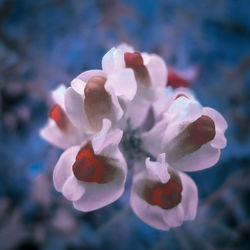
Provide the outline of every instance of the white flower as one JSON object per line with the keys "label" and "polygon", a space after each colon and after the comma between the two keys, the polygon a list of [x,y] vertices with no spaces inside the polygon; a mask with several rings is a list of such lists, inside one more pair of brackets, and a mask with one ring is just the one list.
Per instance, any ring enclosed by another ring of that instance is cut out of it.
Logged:
{"label": "white flower", "polygon": [[163,119],[156,124],[151,130],[143,135],[144,144],[148,151],[157,156],[158,152],[166,153],[166,161],[173,167],[182,171],[198,171],[213,166],[219,160],[220,154],[220,150],[226,146],[226,140],[224,134],[227,127],[227,124],[221,114],[213,109],[207,107],[203,108],[197,101],[181,96],[174,101],[164,115]]}
{"label": "white flower", "polygon": [[[133,71],[131,69],[125,68],[122,50],[113,48],[104,56],[102,64],[103,66],[103,70],[92,70],[84,72],[81,74],[71,82],[71,87],[66,91],[65,98],[65,104],[67,112],[76,127],[86,130],[86,133],[93,134],[101,130],[102,119],[106,118],[110,120],[114,126],[123,116],[126,109],[126,105],[135,97],[137,87]],[[113,56],[109,56],[110,53]]]}
{"label": "white flower", "polygon": [[186,220],[193,220],[196,215],[198,200],[198,194],[196,185],[190,177],[183,173],[176,171],[169,167],[165,160],[165,154],[160,154],[156,162],[150,161],[148,157],[146,161],[146,169],[140,173],[136,174],[133,179],[130,202],[132,208],[136,215],[143,221],[153,227],[160,230],[169,230],[170,228],[179,226]]}
{"label": "white flower", "polygon": [[168,109],[173,102],[177,99],[182,96],[187,98],[191,100],[196,100],[196,99],[195,95],[191,89],[183,87],[179,87],[175,89],[171,87],[166,87],[162,94],[158,99],[157,101],[153,103],[153,107],[155,118],[156,120],[160,120],[164,114]]}
{"label": "white flower", "polygon": [[66,89],[65,85],[60,85],[57,89],[52,92],[52,97],[55,103],[51,109],[49,113],[49,118],[47,123],[45,127],[41,129],[40,133],[43,138],[52,144],[62,149],[65,149],[73,145],[80,144],[85,137],[72,123],[69,118],[66,112],[64,102],[64,96]]}
{"label": "white flower", "polygon": [[104,118],[102,130],[94,136],[92,140],[86,142],[81,146],[75,146],[71,147],[64,152],[59,159],[55,167],[53,175],[54,184],[57,191],[61,192],[68,200],[72,201],[75,208],[82,211],[92,211],[112,203],[120,197],[124,190],[124,184],[126,179],[127,169],[126,163],[121,153],[118,148],[118,145],[122,136],[122,131],[118,129],[114,130],[110,130],[111,126],[111,122]]}
{"label": "white flower", "polygon": [[[158,99],[164,90],[167,80],[167,68],[165,63],[163,59],[159,56],[155,54],[152,54],[135,52],[134,49],[126,44],[121,44],[117,49],[113,48],[104,56],[102,61],[103,69],[108,68],[112,65],[118,65],[117,68],[124,67],[128,69],[132,69],[136,79],[137,85],[137,91],[135,96],[130,104],[126,113],[126,117],[130,119],[133,127],[137,127],[141,125],[145,119],[149,108],[152,104],[152,103]],[[117,54],[119,54],[119,60],[117,55]]]}

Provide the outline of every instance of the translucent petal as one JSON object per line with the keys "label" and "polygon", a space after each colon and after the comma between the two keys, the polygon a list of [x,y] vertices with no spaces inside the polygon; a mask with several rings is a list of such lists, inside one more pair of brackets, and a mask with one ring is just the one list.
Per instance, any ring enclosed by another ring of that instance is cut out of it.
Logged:
{"label": "translucent petal", "polygon": [[113,88],[116,95],[119,96],[125,97],[127,100],[131,101],[134,97],[136,93],[137,88],[137,84],[135,79],[133,71],[130,69],[123,69],[115,74],[110,74],[106,83],[106,89],[108,89]]}
{"label": "translucent petal", "polygon": [[116,73],[117,72],[124,68],[125,68],[124,55],[123,51],[119,49],[117,49],[113,47],[113,48],[104,55],[102,59],[102,67],[104,71],[108,74]]}
{"label": "translucent petal", "polygon": [[72,201],[76,201],[80,199],[83,195],[85,191],[84,183],[77,180],[74,175],[71,175],[65,182],[63,186],[62,191],[63,195],[69,200]]}
{"label": "translucent petal", "polygon": [[53,179],[54,185],[56,190],[61,192],[64,184],[67,179],[71,176],[72,176],[72,167],[75,161],[76,156],[80,148],[79,146],[75,146],[71,147],[65,151],[63,153],[60,157],[56,164],[53,174]]}

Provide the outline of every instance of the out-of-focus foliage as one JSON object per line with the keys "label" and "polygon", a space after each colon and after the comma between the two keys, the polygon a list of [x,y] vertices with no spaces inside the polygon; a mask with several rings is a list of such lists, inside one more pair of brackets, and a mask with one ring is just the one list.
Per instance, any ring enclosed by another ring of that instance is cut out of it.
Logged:
{"label": "out-of-focus foliage", "polygon": [[[135,1],[95,0],[91,1],[41,0],[0,0],[0,189],[0,249],[137,249],[249,249],[250,223],[249,183],[250,173],[250,49],[250,18],[249,14],[250,4],[248,0],[206,0],[202,1],[170,0],[143,0]],[[198,73],[190,84],[202,104],[210,106],[221,112],[228,122],[229,128],[227,132],[228,146],[223,152],[220,162],[214,168],[192,174],[198,186],[200,201],[198,216],[194,222],[185,223],[182,227],[166,232],[154,230],[137,219],[128,206],[130,179],[127,190],[120,200],[98,211],[89,213],[81,213],[73,209],[72,205],[53,189],[51,173],[60,152],[43,141],[39,136],[39,129],[46,123],[47,110],[53,104],[48,93],[60,83],[69,84],[70,80],[83,71],[92,68],[99,68],[101,59],[106,50],[123,41],[128,42],[140,50],[158,53],[166,60],[167,64],[180,70]]]}

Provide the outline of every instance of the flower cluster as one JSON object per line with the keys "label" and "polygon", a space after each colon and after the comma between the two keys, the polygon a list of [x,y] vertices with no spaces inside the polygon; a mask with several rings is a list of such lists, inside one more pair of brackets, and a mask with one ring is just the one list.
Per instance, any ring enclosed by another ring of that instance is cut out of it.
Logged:
{"label": "flower cluster", "polygon": [[168,70],[162,58],[154,54],[135,52],[131,47],[122,43],[118,48],[113,48],[103,56],[101,70],[90,70],[82,73],[73,80],[70,87],[60,86],[51,93],[55,104],[50,110],[48,123],[41,131],[41,136],[54,145],[64,150],[55,167],[53,177],[55,188],[71,201],[76,209],[86,212],[101,208],[117,200],[123,193],[128,170],[132,173],[133,179],[130,198],[131,207],[137,216],[146,223],[155,228],[164,230],[181,225],[186,220],[193,220],[196,215],[198,200],[197,188],[193,180],[184,172],[201,170],[212,166],[219,160],[220,150],[226,146],[226,140],[224,136],[227,124],[223,117],[214,109],[202,106],[188,87],[188,82],[182,77],[172,70]]}

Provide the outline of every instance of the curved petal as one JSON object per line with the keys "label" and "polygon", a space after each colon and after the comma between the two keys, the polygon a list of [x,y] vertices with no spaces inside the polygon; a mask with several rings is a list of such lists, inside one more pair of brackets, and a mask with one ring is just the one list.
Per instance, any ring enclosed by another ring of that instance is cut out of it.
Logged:
{"label": "curved petal", "polygon": [[93,149],[95,153],[96,154],[100,154],[104,149],[110,145],[113,145],[118,146],[119,143],[122,137],[123,132],[119,129],[114,129],[116,130],[109,131],[111,127],[111,123],[110,120],[106,119],[103,119],[103,124],[102,129],[98,134],[93,137],[92,141]]}
{"label": "curved petal", "polygon": [[73,203],[74,207],[79,210],[84,212],[91,211],[98,209],[107,205],[113,202],[119,198],[122,194],[124,191],[124,187],[126,176],[126,164],[124,159],[120,152],[119,158],[120,156],[124,160],[120,160],[116,158],[117,162],[116,166],[117,168],[116,173],[112,181],[104,184],[94,183],[84,183],[85,188],[85,192],[81,199]]}
{"label": "curved petal", "polygon": [[161,208],[156,206],[152,206],[139,197],[132,186],[130,198],[130,204],[133,211],[141,220],[152,227],[157,229],[160,230],[169,230],[170,228],[163,218],[163,212]]}
{"label": "curved petal", "polygon": [[202,170],[210,167],[216,164],[218,161],[220,157],[220,150],[212,147],[209,142],[208,143],[204,145],[199,149],[190,154],[187,155],[174,162],[168,162],[172,165],[171,166],[181,171],[188,171],[186,172],[197,171]]}
{"label": "curved petal", "polygon": [[162,135],[163,131],[165,131],[166,128],[168,124],[168,120],[164,119],[155,124],[155,125],[151,130],[147,132],[142,135],[142,140],[144,148],[150,153],[155,156],[160,152],[162,147],[161,144],[161,138],[159,138],[159,135]]}
{"label": "curved petal", "polygon": [[83,195],[85,192],[85,188],[83,182],[78,181],[75,177],[74,175],[71,175],[65,182],[62,188],[62,192],[65,197],[69,200],[72,201],[76,201],[80,199]]}
{"label": "curved petal", "polygon": [[127,119],[130,119],[130,121],[132,128],[137,128],[143,124],[146,118],[151,105],[150,106],[150,102],[142,104],[143,103],[139,103],[134,99],[129,105],[126,112],[126,115],[125,115]]}
{"label": "curved petal", "polygon": [[215,122],[217,126],[221,131],[225,131],[227,129],[228,125],[226,121],[222,115],[217,111],[211,108],[207,107],[203,108],[203,114],[208,116],[212,118]]}
{"label": "curved petal", "polygon": [[83,81],[80,79],[76,78],[72,80],[71,83],[72,88],[76,91],[79,95],[84,96],[84,91],[86,84],[87,83]]}
{"label": "curved petal", "polygon": [[[176,172],[180,177],[182,184],[182,199],[180,203],[176,207],[169,209],[163,209],[159,206],[151,205],[144,200],[141,196],[143,192],[144,186],[142,180],[146,181],[152,178],[144,171],[134,176],[133,181],[131,192],[130,203],[133,210],[138,217],[143,221],[151,226],[160,230],[167,230],[172,227],[176,227],[181,225],[185,220],[192,220],[196,215],[197,208],[198,202],[198,195],[197,188],[195,184],[191,178],[185,174]],[[168,168],[166,165],[166,171]]]}
{"label": "curved petal", "polygon": [[189,176],[184,173],[180,172],[179,174],[180,176],[183,188],[181,206],[182,206],[184,211],[185,211],[184,215],[184,219],[187,220],[193,220],[196,216],[198,204],[198,192],[197,187],[195,183]]}
{"label": "curved petal", "polygon": [[149,72],[153,86],[156,87],[161,87],[162,89],[162,91],[165,87],[167,80],[167,67],[163,59],[159,56],[155,54],[151,54],[147,56],[146,57],[144,52],[142,55],[144,60],[144,64],[147,68]]}
{"label": "curved petal", "polygon": [[63,109],[65,109],[64,106],[64,96],[66,89],[65,85],[61,84],[62,85],[59,85],[56,89],[52,91],[52,97],[55,103],[59,104]]}
{"label": "curved petal", "polygon": [[163,212],[163,219],[168,226],[171,227],[176,227],[181,225],[184,221],[184,214],[185,212],[180,203],[177,207],[167,210]]}
{"label": "curved petal", "polygon": [[110,50],[103,56],[102,61],[102,67],[104,71],[108,74],[111,74],[119,71],[124,68],[125,68],[124,54],[122,50],[120,49],[113,48]]}
{"label": "curved petal", "polygon": [[79,79],[86,83],[87,83],[90,78],[94,76],[101,76],[106,77],[106,73],[102,70],[100,70],[94,69],[96,70],[91,70],[85,71],[79,75],[78,74],[77,79]]}
{"label": "curved petal", "polygon": [[212,118],[212,119],[215,123],[216,133],[215,138],[212,140],[211,145],[216,148],[220,148],[221,149],[225,147],[227,143],[227,141],[224,135],[224,133],[227,128],[227,123],[221,114],[215,110],[211,108],[206,108],[208,107],[204,108],[203,109],[203,114],[208,116]]}
{"label": "curved petal", "polygon": [[124,53],[126,52],[130,52],[130,53],[134,52],[134,48],[131,46],[125,43],[121,43],[117,48],[117,49],[121,49]]}
{"label": "curved petal", "polygon": [[105,83],[105,88],[109,93],[111,95],[112,105],[113,103],[113,108],[112,112],[113,112],[112,118],[112,122],[116,122],[116,121],[120,120],[124,113],[124,111],[121,106],[121,104],[120,104],[118,99],[113,89],[112,88],[106,89],[106,85]]}
{"label": "curved petal", "polygon": [[40,130],[40,135],[47,141],[53,145],[61,149],[66,149],[73,145],[67,140],[67,139],[63,133],[58,128],[55,122],[51,119],[49,119],[48,122],[45,127]]}
{"label": "curved petal", "polygon": [[86,115],[84,109],[84,105],[82,96],[77,93],[72,87],[70,87],[66,90],[65,95],[65,105],[66,111],[69,117],[72,122],[78,129],[88,132],[89,128],[89,123]]}
{"label": "curved petal", "polygon": [[157,161],[150,161],[149,157],[147,158],[145,162],[147,170],[150,176],[150,178],[161,182],[164,183],[168,182],[168,181],[170,178],[170,176],[167,170],[165,159],[165,154],[163,153],[158,156]]}
{"label": "curved petal", "polygon": [[56,190],[61,192],[64,184],[67,179],[71,176],[72,176],[72,167],[75,161],[76,156],[80,148],[80,146],[73,146],[66,150],[60,157],[56,164],[53,174],[53,179],[54,185]]}
{"label": "curved petal", "polygon": [[115,74],[113,74],[109,75],[107,80],[105,88],[108,89],[113,88],[116,95],[125,97],[127,100],[131,101],[134,97],[136,93],[137,87],[137,85],[134,74],[132,70],[128,68],[125,68]]}

